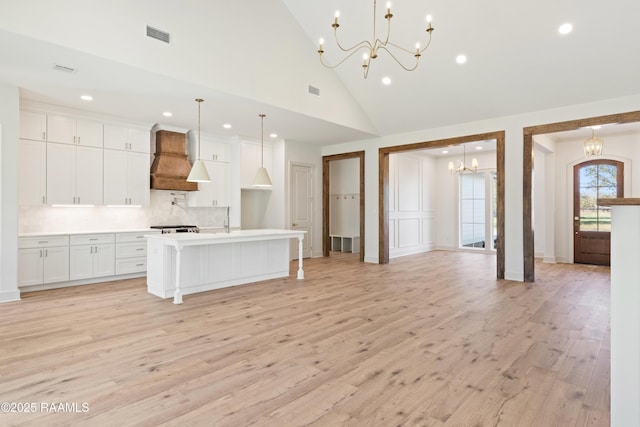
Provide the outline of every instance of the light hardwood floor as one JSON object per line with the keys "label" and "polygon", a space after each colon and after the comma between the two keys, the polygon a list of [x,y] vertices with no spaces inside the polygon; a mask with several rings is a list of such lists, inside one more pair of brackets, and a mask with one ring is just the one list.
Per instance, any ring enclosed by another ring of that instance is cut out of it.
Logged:
{"label": "light hardwood floor", "polygon": [[[391,260],[389,265],[359,264],[357,254],[305,260],[305,281],[295,280],[296,263],[291,264],[292,277],[184,297],[182,306],[146,293],[145,281],[140,279],[25,294],[22,301],[0,305],[0,402],[35,402],[39,411],[31,414],[0,413],[0,425],[114,425],[305,426],[421,426],[609,426],[610,351],[609,308],[610,273],[608,267],[536,264],[538,282],[529,284],[495,280],[495,257],[468,253],[433,252]],[[42,413],[40,403],[77,403],[78,413]],[[88,412],[82,413],[82,402],[88,403]]]}

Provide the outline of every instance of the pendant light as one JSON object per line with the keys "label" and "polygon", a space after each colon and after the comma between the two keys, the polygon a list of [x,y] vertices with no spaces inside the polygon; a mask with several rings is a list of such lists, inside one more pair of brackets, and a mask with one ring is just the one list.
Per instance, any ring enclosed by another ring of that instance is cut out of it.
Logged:
{"label": "pendant light", "polygon": [[205,100],[198,98],[194,100],[198,103],[198,130],[197,153],[197,158],[193,164],[190,172],[187,178],[187,182],[211,182],[209,175],[203,162],[200,158],[200,109],[201,103]]}
{"label": "pendant light", "polygon": [[253,186],[263,188],[271,188],[272,184],[267,171],[264,167],[264,144],[263,140],[264,134],[264,120],[265,114],[258,114],[261,119],[261,166],[258,170],[254,179]]}
{"label": "pendant light", "polygon": [[594,157],[598,157],[602,155],[603,150],[604,140],[595,136],[595,129],[599,129],[599,127],[592,127],[592,137],[583,142],[584,153],[585,157],[589,158]]}

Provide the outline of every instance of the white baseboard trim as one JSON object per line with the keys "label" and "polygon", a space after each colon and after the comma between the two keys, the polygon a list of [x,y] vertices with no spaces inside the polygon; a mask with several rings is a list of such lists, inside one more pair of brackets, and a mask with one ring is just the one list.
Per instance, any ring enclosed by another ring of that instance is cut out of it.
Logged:
{"label": "white baseboard trim", "polygon": [[0,303],[10,302],[14,301],[18,301],[21,300],[20,295],[20,290],[17,290],[13,291],[6,291],[0,292]]}
{"label": "white baseboard trim", "polygon": [[524,282],[524,274],[523,272],[505,271],[505,279],[508,280],[515,281]]}
{"label": "white baseboard trim", "polygon": [[555,264],[557,262],[556,257],[544,257],[543,260],[544,263],[548,263]]}
{"label": "white baseboard trim", "polygon": [[379,264],[379,261],[378,257],[368,257],[366,255],[364,261],[368,263]]}

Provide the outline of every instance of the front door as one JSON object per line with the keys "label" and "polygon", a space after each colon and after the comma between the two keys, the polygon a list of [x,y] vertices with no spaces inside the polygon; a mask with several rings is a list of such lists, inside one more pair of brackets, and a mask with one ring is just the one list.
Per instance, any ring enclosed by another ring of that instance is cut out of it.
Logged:
{"label": "front door", "polygon": [[598,206],[597,202],[598,198],[610,198],[623,197],[623,189],[624,163],[612,160],[592,160],[574,166],[574,262],[587,264],[610,265],[611,208],[607,206]]}
{"label": "front door", "polygon": [[[294,230],[306,232],[303,242],[303,258],[307,258],[311,257],[312,232],[312,222],[313,200],[312,186],[313,166],[305,164],[292,163],[290,173],[291,202],[290,207],[291,221],[290,228]],[[290,254],[292,259],[299,259],[298,239],[291,239],[291,249]]]}

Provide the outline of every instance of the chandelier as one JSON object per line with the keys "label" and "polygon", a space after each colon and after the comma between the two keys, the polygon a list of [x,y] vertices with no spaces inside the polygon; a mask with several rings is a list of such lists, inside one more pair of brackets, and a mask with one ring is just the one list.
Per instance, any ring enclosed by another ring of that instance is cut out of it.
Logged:
{"label": "chandelier", "polygon": [[[365,40],[358,43],[351,47],[347,48],[343,47],[338,38],[337,31],[340,26],[338,22],[339,15],[339,11],[336,11],[333,26],[335,39],[337,46],[348,55],[336,64],[332,66],[325,63],[323,59],[324,47],[324,40],[320,39],[318,52],[321,64],[328,68],[336,68],[357,52],[364,49],[362,66],[365,80],[367,78],[370,67],[371,60],[377,58],[379,50],[385,50],[405,71],[412,71],[417,68],[421,54],[429,47],[433,30],[431,22],[431,15],[426,15],[428,39],[426,44],[421,50],[420,43],[416,43],[415,49],[407,49],[389,41],[392,17],[390,1],[387,4],[385,18],[387,21],[387,31],[384,40],[377,38],[376,25],[376,0],[373,0],[373,37],[371,41]],[[411,65],[405,65],[395,55],[400,52],[406,53],[415,57],[415,63]]]}
{"label": "chandelier", "polygon": [[602,155],[604,142],[602,138],[595,137],[595,131],[592,127],[592,136],[583,143],[585,157],[589,158],[590,157],[597,157]]}
{"label": "chandelier", "polygon": [[466,166],[466,149],[463,143],[463,160],[458,162],[460,163],[456,169],[453,162],[454,161],[450,161],[448,165],[448,169],[451,174],[455,172],[459,174],[466,173],[464,172],[476,173],[478,168],[478,162],[476,158],[473,158],[471,164],[471,168]]}

